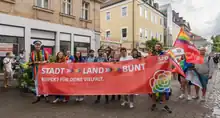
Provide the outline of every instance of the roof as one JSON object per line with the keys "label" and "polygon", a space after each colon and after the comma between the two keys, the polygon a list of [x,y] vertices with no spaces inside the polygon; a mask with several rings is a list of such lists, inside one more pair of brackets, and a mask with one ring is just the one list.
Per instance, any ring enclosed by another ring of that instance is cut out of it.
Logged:
{"label": "roof", "polygon": [[101,5],[101,9],[106,7],[111,6],[118,3],[125,1],[127,0],[106,0],[106,2],[105,2]]}
{"label": "roof", "polygon": [[[125,1],[127,0],[105,0],[107,1],[102,4],[101,5],[101,9],[114,5]],[[166,16],[158,9],[156,9],[148,3],[145,2],[145,4],[146,4],[157,11],[158,12],[164,16]]]}

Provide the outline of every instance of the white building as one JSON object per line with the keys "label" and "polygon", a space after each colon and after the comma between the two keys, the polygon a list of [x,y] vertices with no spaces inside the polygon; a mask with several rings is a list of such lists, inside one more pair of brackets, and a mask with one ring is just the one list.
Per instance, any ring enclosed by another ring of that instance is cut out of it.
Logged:
{"label": "white building", "polygon": [[[16,46],[26,47],[25,48],[26,61],[27,60],[28,60],[30,52],[31,52],[33,41],[38,40],[42,41],[43,44],[45,48],[49,53],[53,52],[57,52],[64,48],[71,50],[72,55],[75,51],[81,51],[85,56],[87,53],[87,49],[92,49],[97,50],[100,46],[99,41],[100,43],[100,34],[88,29],[79,28],[58,24],[56,24],[48,22],[37,20],[25,18],[24,17],[14,16],[9,15],[0,13],[0,45],[5,45],[3,44],[8,43],[8,48],[12,45],[19,44]],[[0,53],[0,56],[4,56],[3,53]],[[19,48],[15,48],[16,50],[21,49]]]}

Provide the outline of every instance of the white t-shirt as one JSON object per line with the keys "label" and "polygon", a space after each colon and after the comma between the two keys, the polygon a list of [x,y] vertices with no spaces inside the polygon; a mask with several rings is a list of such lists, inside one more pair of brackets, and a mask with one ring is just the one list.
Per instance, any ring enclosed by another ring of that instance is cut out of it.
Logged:
{"label": "white t-shirt", "polygon": [[120,61],[124,61],[133,60],[133,57],[131,56],[127,56],[125,57],[120,57]]}
{"label": "white t-shirt", "polygon": [[7,72],[12,72],[12,59],[11,59],[7,57],[5,57],[3,61],[4,66],[4,70]]}

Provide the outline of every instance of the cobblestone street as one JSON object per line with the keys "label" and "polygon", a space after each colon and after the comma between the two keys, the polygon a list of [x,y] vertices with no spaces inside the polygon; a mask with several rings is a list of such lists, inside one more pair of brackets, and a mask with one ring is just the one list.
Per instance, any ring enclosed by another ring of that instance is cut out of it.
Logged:
{"label": "cobblestone street", "polygon": [[[46,103],[42,100],[40,103],[33,105],[31,103],[34,97],[33,95],[29,94],[21,94],[18,90],[14,88],[6,89],[1,88],[0,96],[1,100],[0,109],[1,118],[74,118],[72,117],[79,118],[88,118],[86,117],[95,118],[210,118],[216,116],[220,114],[217,105],[219,102],[219,96],[220,94],[218,85],[220,81],[218,79],[220,75],[219,72],[216,72],[213,77],[209,84],[209,91],[206,103],[201,103],[199,100],[195,101],[179,100],[178,97],[180,94],[180,90],[179,85],[177,80],[172,81],[173,94],[168,104],[174,112],[169,114],[161,110],[162,106],[158,106],[157,111],[152,112],[150,109],[151,101],[147,95],[136,96],[135,108],[133,109],[124,108],[120,106],[120,102],[113,102],[106,105],[103,100],[101,104],[94,104],[95,97],[87,97],[83,103],[76,103],[72,100],[66,104],[52,104]],[[53,97],[50,97],[51,101],[53,100]],[[213,109],[214,107],[214,114],[212,114]]]}

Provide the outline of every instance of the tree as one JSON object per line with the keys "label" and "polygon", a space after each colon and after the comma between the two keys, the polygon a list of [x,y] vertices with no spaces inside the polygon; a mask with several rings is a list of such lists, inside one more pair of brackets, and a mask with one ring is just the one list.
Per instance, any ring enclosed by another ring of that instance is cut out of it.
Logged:
{"label": "tree", "polygon": [[213,41],[213,45],[212,50],[215,52],[220,52],[220,35],[216,36],[212,36],[211,39]]}
{"label": "tree", "polygon": [[146,47],[147,51],[152,52],[154,52],[154,48],[155,44],[159,42],[156,38],[152,38],[151,40],[146,41]]}

